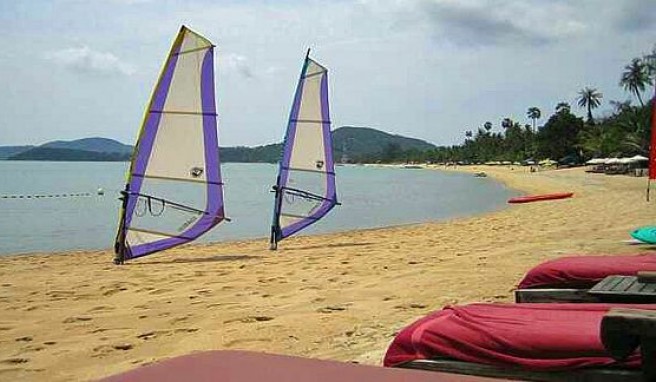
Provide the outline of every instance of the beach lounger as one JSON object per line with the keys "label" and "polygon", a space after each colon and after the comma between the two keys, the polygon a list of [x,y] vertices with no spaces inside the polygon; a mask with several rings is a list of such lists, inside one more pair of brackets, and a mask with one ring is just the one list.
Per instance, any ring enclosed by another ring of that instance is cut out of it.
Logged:
{"label": "beach lounger", "polygon": [[394,369],[331,361],[325,361],[294,357],[242,351],[209,351],[178,357],[135,369],[127,372],[103,379],[104,382],[132,381],[147,382],[265,382],[418,382],[499,382],[488,378],[441,373],[437,374],[424,371]]}
{"label": "beach lounger", "polygon": [[[535,381],[656,381],[654,370],[656,325],[656,305],[562,303],[564,304],[476,304],[446,307],[419,320],[399,332],[388,349],[384,361],[385,366],[439,371],[444,372]],[[612,308],[639,309],[648,313],[627,315],[625,311],[609,312]],[[641,370],[641,354],[633,350],[640,344],[645,361]]]}
{"label": "beach lounger", "polygon": [[[530,270],[519,284],[518,288],[515,292],[515,298],[517,302],[629,302],[656,302],[656,284],[644,275],[656,271],[656,253],[618,256],[573,256],[560,258],[543,263]],[[604,292],[609,289],[613,290],[612,294]],[[643,277],[637,278],[639,273],[643,273]]]}

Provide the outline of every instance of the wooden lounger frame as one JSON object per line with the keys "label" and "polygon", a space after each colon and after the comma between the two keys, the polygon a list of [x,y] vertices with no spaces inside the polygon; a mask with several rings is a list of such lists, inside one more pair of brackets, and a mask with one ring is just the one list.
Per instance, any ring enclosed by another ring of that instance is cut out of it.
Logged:
{"label": "wooden lounger frame", "polygon": [[600,335],[602,342],[612,357],[620,361],[634,352],[636,348],[640,347],[644,362],[641,370],[622,369],[617,367],[580,369],[571,371],[551,372],[541,372],[518,368],[513,368],[472,363],[443,358],[410,361],[396,366],[402,368],[417,369],[469,375],[543,382],[640,382],[656,382],[656,325],[656,311],[614,308],[610,310],[602,319]]}
{"label": "wooden lounger frame", "polygon": [[519,303],[541,303],[564,302],[587,302],[644,303],[656,303],[656,272],[638,272],[638,276],[608,276],[590,289],[521,289],[515,291],[515,301]]}

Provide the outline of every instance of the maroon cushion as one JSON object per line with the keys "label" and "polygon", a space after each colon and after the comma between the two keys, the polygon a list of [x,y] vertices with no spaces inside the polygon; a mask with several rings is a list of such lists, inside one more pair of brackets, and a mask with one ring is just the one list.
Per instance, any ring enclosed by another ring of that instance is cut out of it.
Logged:
{"label": "maroon cushion", "polygon": [[[611,307],[629,307],[656,310],[656,304],[553,304],[474,304],[463,306],[450,306],[426,316],[402,330],[390,345],[384,360],[384,366],[392,366],[412,360],[446,357],[462,361],[501,366],[515,366],[537,371],[564,370],[586,367],[619,365],[606,352],[600,340],[600,323],[603,316]],[[635,354],[622,367],[639,368],[639,355]]]}
{"label": "maroon cushion", "polygon": [[650,253],[637,255],[577,256],[563,257],[545,262],[535,267],[528,272],[518,286],[519,289],[538,288],[590,288],[607,276],[614,275],[635,275],[639,271],[656,271],[656,254]]}
{"label": "maroon cushion", "polygon": [[388,382],[410,381],[415,382],[499,382],[496,379],[412,370],[392,369],[331,361],[325,361],[278,355],[240,351],[208,351],[174,358],[136,369],[101,380],[107,382],[127,381],[152,382],[264,382],[361,382],[365,381]]}

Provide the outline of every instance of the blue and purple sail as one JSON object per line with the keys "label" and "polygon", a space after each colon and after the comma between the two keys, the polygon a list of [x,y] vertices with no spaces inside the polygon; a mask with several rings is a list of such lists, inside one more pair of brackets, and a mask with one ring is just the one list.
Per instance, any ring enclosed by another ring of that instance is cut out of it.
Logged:
{"label": "blue and purple sail", "polygon": [[283,155],[280,165],[276,185],[274,186],[275,198],[273,220],[271,230],[271,249],[276,249],[279,241],[305,228],[319,220],[338,204],[337,200],[328,99],[328,73],[326,68],[310,58],[308,50],[296,90],[285,137]]}
{"label": "blue and purple sail", "polygon": [[223,187],[220,168],[214,81],[214,45],[205,38],[183,26],[175,39],[146,111],[128,175],[128,180],[122,198],[123,202],[115,247],[117,264],[192,241],[212,228],[224,219]]}

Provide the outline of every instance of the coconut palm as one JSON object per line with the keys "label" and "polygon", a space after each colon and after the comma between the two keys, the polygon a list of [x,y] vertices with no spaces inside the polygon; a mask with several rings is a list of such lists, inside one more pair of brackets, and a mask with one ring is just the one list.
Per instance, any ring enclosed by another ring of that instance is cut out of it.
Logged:
{"label": "coconut palm", "polygon": [[578,92],[579,96],[577,102],[579,107],[583,107],[587,108],[588,122],[593,126],[594,122],[592,115],[592,109],[599,107],[601,103],[601,99],[603,98],[603,94],[598,91],[594,88],[586,87]]}
{"label": "coconut palm", "polygon": [[533,130],[537,129],[536,128],[536,120],[540,118],[541,116],[541,112],[539,108],[535,107],[530,107],[527,112],[527,117],[533,121]]}
{"label": "coconut palm", "polygon": [[625,90],[634,94],[638,99],[641,105],[644,106],[641,94],[645,89],[645,86],[650,83],[650,80],[648,67],[642,59],[638,58],[634,58],[629,65],[625,66],[625,71],[622,75],[620,82],[620,84]]}
{"label": "coconut palm", "polygon": [[486,121],[483,126],[487,133],[489,133],[492,128],[492,123],[490,121]]}
{"label": "coconut palm", "polygon": [[513,122],[511,118],[504,118],[501,123],[501,126],[505,129],[507,129],[513,126]]}
{"label": "coconut palm", "polygon": [[570,105],[566,102],[560,102],[556,105],[555,109],[556,113],[569,113],[571,109]]}

